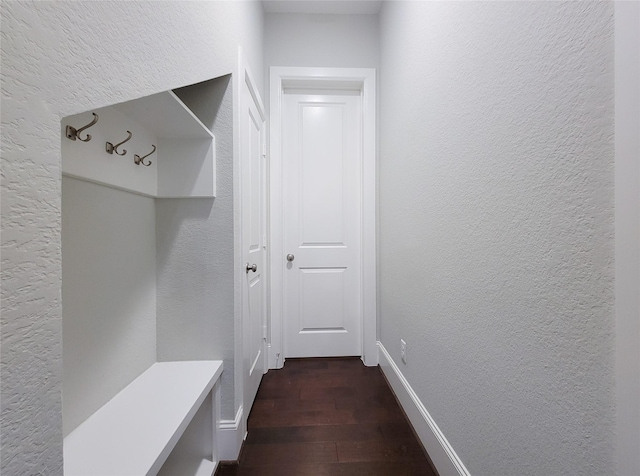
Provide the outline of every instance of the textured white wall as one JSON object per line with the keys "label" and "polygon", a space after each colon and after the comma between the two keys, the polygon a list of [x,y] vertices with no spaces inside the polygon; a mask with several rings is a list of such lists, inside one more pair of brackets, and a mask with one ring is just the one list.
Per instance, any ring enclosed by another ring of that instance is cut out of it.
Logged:
{"label": "textured white wall", "polygon": [[267,13],[265,17],[265,45],[264,49],[265,81],[269,81],[268,69],[272,66],[342,67],[368,67],[379,68],[379,54],[378,15],[336,15],[289,13]]}
{"label": "textured white wall", "polygon": [[164,199],[156,201],[158,262],[157,340],[159,361],[213,359],[223,359],[225,370],[221,378],[221,403],[222,418],[229,420],[235,418],[234,311],[234,243],[233,208],[233,113],[231,76],[225,76],[209,82],[205,87],[193,87],[177,92],[180,97],[215,134],[217,159],[217,199]]}
{"label": "textured white wall", "polygon": [[377,67],[379,62],[378,23],[378,15],[339,15],[280,13],[270,13],[265,16],[265,67],[276,66],[345,67]]}
{"label": "textured white wall", "polygon": [[63,349],[64,374],[63,385],[63,428],[66,435],[156,361],[156,271],[155,208],[153,199],[64,176],[62,185]]}
{"label": "textured white wall", "polygon": [[616,154],[615,167],[616,201],[615,256],[616,272],[616,383],[617,443],[617,474],[621,476],[640,474],[640,2],[615,2],[615,69],[616,105],[615,114]]}
{"label": "textured white wall", "polygon": [[237,46],[241,43],[258,81],[262,85],[262,6],[255,2],[168,2],[137,1],[125,2],[2,2],[2,240],[2,308],[1,321],[2,409],[0,427],[2,438],[2,474],[62,474],[62,412],[61,229],[60,120],[67,115],[232,73],[237,70]]}
{"label": "textured white wall", "polygon": [[[475,475],[610,475],[614,467],[614,301],[613,283],[614,181],[613,114],[614,106],[613,4],[596,2],[387,2],[381,13],[379,290],[382,341],[470,472]],[[402,365],[399,354],[401,337],[407,341],[408,364]]]}

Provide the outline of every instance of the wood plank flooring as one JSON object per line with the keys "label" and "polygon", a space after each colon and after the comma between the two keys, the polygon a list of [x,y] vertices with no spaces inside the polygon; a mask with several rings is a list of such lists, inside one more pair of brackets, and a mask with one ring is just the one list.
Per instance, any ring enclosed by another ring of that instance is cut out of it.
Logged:
{"label": "wood plank flooring", "polygon": [[378,367],[365,367],[359,358],[320,358],[316,359],[288,359],[281,370],[271,370],[264,376],[248,421],[248,435],[243,447],[238,464],[220,464],[215,476],[419,476],[437,476],[420,444]]}

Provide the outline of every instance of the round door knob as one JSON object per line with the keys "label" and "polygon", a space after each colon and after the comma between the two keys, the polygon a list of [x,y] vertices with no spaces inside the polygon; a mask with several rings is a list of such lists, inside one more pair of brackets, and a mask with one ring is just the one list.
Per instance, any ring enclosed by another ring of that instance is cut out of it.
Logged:
{"label": "round door knob", "polygon": [[246,267],[245,268],[247,274],[250,271],[256,272],[257,270],[257,265],[255,264],[251,265],[248,263],[246,263]]}
{"label": "round door knob", "polygon": [[287,261],[292,262],[294,259],[295,258],[293,254],[288,254],[286,257]]}

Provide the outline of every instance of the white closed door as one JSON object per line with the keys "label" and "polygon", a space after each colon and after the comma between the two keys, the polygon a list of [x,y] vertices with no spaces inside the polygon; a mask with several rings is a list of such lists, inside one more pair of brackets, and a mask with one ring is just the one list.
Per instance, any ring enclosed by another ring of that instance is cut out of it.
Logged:
{"label": "white closed door", "polygon": [[362,184],[362,109],[360,93],[356,91],[313,92],[285,91],[282,97],[282,137],[284,257],[287,261],[284,272],[284,357],[362,356],[362,331],[361,240],[362,218],[361,190]]}
{"label": "white closed door", "polygon": [[264,117],[258,102],[253,96],[248,85],[244,82],[241,103],[241,189],[243,270],[243,338],[244,406],[246,413],[250,410],[265,370],[266,320],[266,289],[265,230],[266,226],[265,191]]}

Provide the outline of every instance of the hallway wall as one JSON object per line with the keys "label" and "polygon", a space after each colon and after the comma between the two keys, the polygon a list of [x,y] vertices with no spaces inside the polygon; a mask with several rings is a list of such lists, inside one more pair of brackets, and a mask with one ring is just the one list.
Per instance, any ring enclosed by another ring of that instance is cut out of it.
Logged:
{"label": "hallway wall", "polygon": [[[298,67],[375,68],[378,75],[379,67],[379,18],[377,14],[342,14],[338,15],[291,13],[266,13],[265,18],[265,36],[264,63],[265,93],[269,95],[270,67],[275,66]],[[263,97],[266,109],[269,110],[269,96]]]}
{"label": "hallway wall", "polygon": [[[361,15],[338,15],[287,13],[266,13],[265,18],[264,63],[265,67],[265,92],[269,92],[269,68],[273,66],[371,68],[379,68],[379,26],[378,15],[369,14]],[[269,109],[268,98],[264,98],[267,109]]]}
{"label": "hallway wall", "polygon": [[267,13],[265,17],[265,58],[266,78],[268,78],[268,67],[273,66],[341,67],[378,67],[379,55],[378,15],[338,15],[287,13]]}
{"label": "hallway wall", "polygon": [[[2,304],[1,321],[2,411],[1,415],[2,453],[0,472],[13,475],[31,474],[62,475],[62,401],[61,231],[60,119],[65,116],[236,72],[238,68],[238,44],[242,45],[245,57],[262,85],[262,5],[258,2],[157,2],[139,1],[121,2],[57,1],[53,2],[2,2],[2,213]],[[235,315],[223,315],[224,320],[234,322]],[[228,253],[226,248],[215,252]]]}
{"label": "hallway wall", "polygon": [[615,2],[616,106],[615,116],[616,132],[616,158],[615,165],[616,199],[615,260],[616,274],[616,387],[617,459],[617,474],[622,476],[640,473],[640,2]]}
{"label": "hallway wall", "polygon": [[[386,2],[381,13],[379,306],[381,341],[472,475],[611,474],[614,466],[614,154],[613,3],[470,2]],[[407,365],[400,361],[400,339],[407,341]]]}

